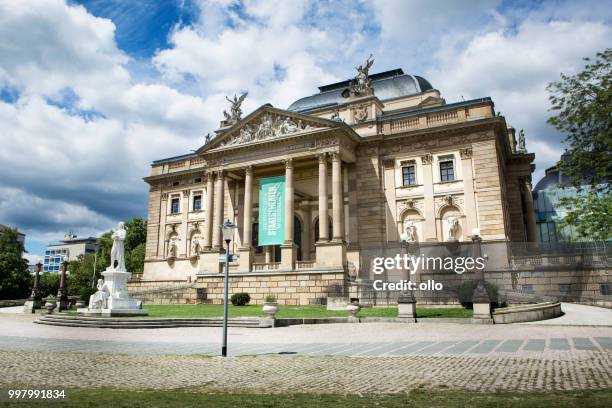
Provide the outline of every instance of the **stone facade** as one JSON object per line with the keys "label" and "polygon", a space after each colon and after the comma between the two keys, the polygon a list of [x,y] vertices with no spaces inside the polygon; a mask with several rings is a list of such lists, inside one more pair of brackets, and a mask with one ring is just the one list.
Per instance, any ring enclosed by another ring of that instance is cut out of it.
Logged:
{"label": "stone facade", "polygon": [[[498,241],[526,241],[535,222],[530,194],[530,184],[534,155],[517,150],[513,129],[508,127],[503,117],[495,114],[492,100],[485,98],[449,104],[424,80],[396,70],[371,76],[373,89],[361,94],[353,91],[348,81],[321,87],[321,93],[295,102],[287,111],[265,105],[233,124],[223,123],[217,134],[195,153],[153,162],[151,175],[144,179],[150,186],[146,256],[143,280],[152,281],[196,279],[214,288],[220,278],[222,269],[219,258],[225,251],[218,226],[227,218],[238,226],[229,251],[240,256],[231,266],[235,282],[243,284],[258,276],[265,282],[273,282],[260,273],[279,273],[289,284],[316,276],[359,275],[360,244],[375,242],[396,242],[408,224],[413,226],[416,240],[423,242],[469,241],[473,229],[478,228],[483,239]],[[259,247],[256,242],[259,178],[286,175],[286,242],[279,247]],[[413,86],[414,92],[402,91],[391,97],[386,87],[398,81]],[[320,290],[315,297],[299,296],[287,298],[306,304],[326,291]],[[339,99],[335,104],[317,102],[320,95]]]}

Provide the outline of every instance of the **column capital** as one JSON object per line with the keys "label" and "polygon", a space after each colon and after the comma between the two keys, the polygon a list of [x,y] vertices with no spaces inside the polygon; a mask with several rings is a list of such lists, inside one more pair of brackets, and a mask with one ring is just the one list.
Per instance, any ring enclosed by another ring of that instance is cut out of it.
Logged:
{"label": "column capital", "polygon": [[284,159],[283,162],[285,164],[285,168],[288,169],[294,168],[293,167],[293,159],[291,158],[286,158],[288,159]]}
{"label": "column capital", "polygon": [[252,165],[248,165],[244,167],[245,176],[246,175],[252,175],[253,173],[253,167]]}
{"label": "column capital", "polygon": [[316,156],[318,160],[319,163],[327,163],[327,153],[318,153]]}
{"label": "column capital", "polygon": [[161,198],[162,202],[163,200],[167,200],[168,198],[168,194],[167,192],[163,192],[162,194],[161,192]]}
{"label": "column capital", "polygon": [[331,152],[330,154],[332,161],[332,162],[336,162],[340,161],[340,153],[338,152]]}
{"label": "column capital", "polygon": [[190,190],[187,189],[182,191],[183,196],[187,198],[188,197],[190,196]]}
{"label": "column capital", "polygon": [[215,172],[218,179],[223,179],[224,175],[224,170],[216,170]]}

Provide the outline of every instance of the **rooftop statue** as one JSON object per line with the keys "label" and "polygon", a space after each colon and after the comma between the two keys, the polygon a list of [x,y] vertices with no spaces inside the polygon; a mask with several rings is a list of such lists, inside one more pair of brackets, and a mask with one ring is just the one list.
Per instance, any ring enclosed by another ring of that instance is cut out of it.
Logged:
{"label": "rooftop statue", "polygon": [[372,88],[371,80],[368,78],[369,70],[372,66],[374,62],[373,56],[371,53],[365,63],[357,67],[355,67],[358,73],[354,79],[351,83],[352,90],[357,94],[364,94],[369,92]]}
{"label": "rooftop statue", "polygon": [[525,134],[523,129],[521,129],[519,133],[518,142],[518,151],[521,152],[526,152],[525,138]]}
{"label": "rooftop statue", "polygon": [[230,114],[226,111],[223,112],[226,122],[230,124],[233,124],[241,120],[242,113],[241,106],[242,103],[248,94],[248,91],[239,96],[234,95],[233,100],[226,96],[226,100],[231,103]]}

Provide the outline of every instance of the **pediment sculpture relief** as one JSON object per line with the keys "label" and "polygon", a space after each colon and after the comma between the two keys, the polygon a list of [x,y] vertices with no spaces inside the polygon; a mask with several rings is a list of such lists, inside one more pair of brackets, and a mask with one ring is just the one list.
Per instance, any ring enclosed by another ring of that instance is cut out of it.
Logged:
{"label": "pediment sculpture relief", "polygon": [[264,113],[258,123],[249,123],[244,126],[235,134],[226,140],[221,142],[220,146],[230,146],[269,139],[286,135],[322,129],[327,127],[322,126],[318,127],[290,117],[284,117],[280,115],[275,115],[268,113]]}

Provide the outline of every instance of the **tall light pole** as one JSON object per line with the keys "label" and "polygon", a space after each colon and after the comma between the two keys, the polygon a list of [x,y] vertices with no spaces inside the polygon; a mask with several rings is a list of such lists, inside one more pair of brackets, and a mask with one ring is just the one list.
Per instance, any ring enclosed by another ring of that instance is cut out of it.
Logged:
{"label": "tall light pole", "polygon": [[223,238],[226,244],[225,264],[224,285],[224,303],[223,326],[222,349],[222,356],[227,357],[227,335],[228,313],[228,303],[229,281],[229,265],[230,247],[230,243],[233,237],[234,230],[236,227],[228,218],[221,226]]}

